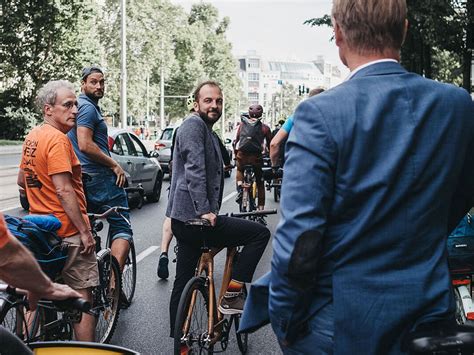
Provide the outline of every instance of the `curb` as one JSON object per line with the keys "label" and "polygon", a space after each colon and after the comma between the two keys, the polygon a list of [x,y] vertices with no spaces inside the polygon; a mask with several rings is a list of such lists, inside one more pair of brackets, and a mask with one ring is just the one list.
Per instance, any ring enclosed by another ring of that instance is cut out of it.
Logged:
{"label": "curb", "polygon": [[0,155],[16,154],[20,154],[22,151],[22,145],[15,145],[13,146],[0,146]]}

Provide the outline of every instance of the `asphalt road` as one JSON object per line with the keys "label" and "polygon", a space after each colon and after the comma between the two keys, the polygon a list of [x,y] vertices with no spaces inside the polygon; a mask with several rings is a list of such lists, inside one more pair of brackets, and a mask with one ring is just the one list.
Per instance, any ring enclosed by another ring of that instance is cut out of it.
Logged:
{"label": "asphalt road", "polygon": [[[133,210],[131,216],[138,259],[138,266],[137,287],[134,300],[129,309],[121,311],[117,328],[111,343],[129,348],[138,351],[142,354],[173,354],[173,342],[169,335],[169,320],[168,305],[175,273],[175,264],[170,262],[170,277],[168,281],[159,280],[156,275],[157,262],[160,253],[159,248],[161,240],[161,230],[167,202],[167,189],[170,182],[166,180],[163,186],[162,197],[158,203],[145,204],[140,210]],[[267,326],[257,332],[249,336],[249,349],[248,354],[277,354],[281,353],[270,327]],[[232,177],[226,180],[224,194],[224,201],[221,209],[221,213],[238,211],[235,201],[234,184],[235,172],[233,172]],[[264,274],[269,270],[271,255],[271,242],[270,242],[258,266],[254,279]],[[216,285],[219,287],[225,256],[223,252],[216,257],[215,271],[217,275]],[[235,334],[231,333],[227,354],[239,354]],[[278,215],[267,216],[268,226],[273,233],[278,221]],[[278,208],[278,204],[274,203],[271,194],[267,192],[267,208]],[[26,213],[18,207],[3,212],[14,215],[21,215]],[[173,243],[170,249],[170,259],[174,258]]]}

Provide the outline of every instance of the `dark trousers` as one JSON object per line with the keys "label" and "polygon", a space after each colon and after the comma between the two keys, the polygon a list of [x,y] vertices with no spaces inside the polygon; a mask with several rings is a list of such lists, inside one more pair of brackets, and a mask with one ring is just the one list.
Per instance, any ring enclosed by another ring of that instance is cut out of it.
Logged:
{"label": "dark trousers", "polygon": [[208,247],[225,247],[244,246],[238,259],[232,270],[232,279],[242,282],[251,282],[254,272],[270,238],[270,231],[261,224],[243,219],[221,216],[219,216],[215,227],[210,227],[200,231],[196,228],[187,227],[183,222],[173,219],[171,223],[173,234],[176,238],[178,246],[178,253],[176,269],[176,275],[171,296],[170,305],[170,316],[171,336],[173,336],[175,320],[180,297],[183,290],[186,284],[194,275],[195,271],[201,252],[201,248],[204,238]]}

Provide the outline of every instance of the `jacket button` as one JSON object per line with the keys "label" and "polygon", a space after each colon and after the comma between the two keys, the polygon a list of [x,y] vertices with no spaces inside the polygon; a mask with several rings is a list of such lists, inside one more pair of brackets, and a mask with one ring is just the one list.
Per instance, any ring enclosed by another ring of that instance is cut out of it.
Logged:
{"label": "jacket button", "polygon": [[219,170],[217,171],[218,175],[220,175],[221,171]]}
{"label": "jacket button", "polygon": [[217,187],[215,187],[215,190],[218,191],[220,189]]}

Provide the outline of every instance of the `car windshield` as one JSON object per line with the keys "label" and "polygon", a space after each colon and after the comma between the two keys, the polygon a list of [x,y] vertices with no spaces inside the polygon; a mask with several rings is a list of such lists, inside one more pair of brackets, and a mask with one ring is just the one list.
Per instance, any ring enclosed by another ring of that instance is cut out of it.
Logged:
{"label": "car windshield", "polygon": [[173,128],[166,128],[163,132],[160,139],[163,140],[172,140]]}

